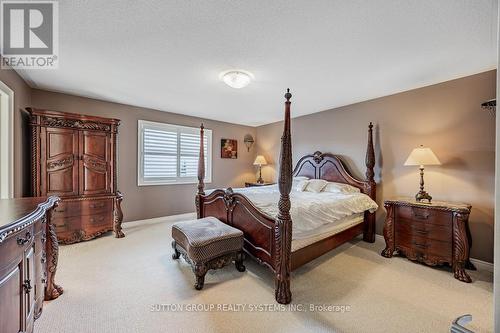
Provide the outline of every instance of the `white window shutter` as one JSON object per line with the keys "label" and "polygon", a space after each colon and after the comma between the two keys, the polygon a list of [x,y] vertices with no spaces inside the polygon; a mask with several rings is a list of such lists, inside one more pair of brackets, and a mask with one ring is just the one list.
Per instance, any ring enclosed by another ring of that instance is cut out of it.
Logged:
{"label": "white window shutter", "polygon": [[[151,122],[139,120],[139,156],[138,181],[139,185],[155,185],[181,183],[195,183],[197,179],[199,148],[199,129],[197,128]],[[204,143],[206,177],[205,182],[211,182],[211,142],[212,130],[205,130]]]}

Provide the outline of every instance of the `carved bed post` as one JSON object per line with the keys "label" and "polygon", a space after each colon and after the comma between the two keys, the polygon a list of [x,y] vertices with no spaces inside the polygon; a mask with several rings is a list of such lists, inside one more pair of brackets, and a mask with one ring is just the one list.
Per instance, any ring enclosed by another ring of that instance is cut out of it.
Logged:
{"label": "carved bed post", "polygon": [[291,264],[292,219],[291,221],[290,210],[291,204],[289,195],[291,190],[292,182],[292,155],[291,142],[290,119],[290,99],[292,95],[287,88],[285,107],[285,118],[283,135],[281,139],[280,166],[278,183],[280,192],[280,197],[278,205],[278,213],[275,224],[275,273],[275,297],[277,302],[283,304],[287,304],[291,302],[290,280]]}
{"label": "carved bed post", "polygon": [[[375,155],[373,141],[373,125],[371,121],[368,127],[368,139],[366,155],[365,163],[366,165],[366,180],[369,182],[367,183],[365,193],[371,197],[375,202],[376,198],[376,184],[374,178]],[[375,241],[375,231],[376,217],[375,213],[365,212],[365,222],[363,238],[364,241],[372,243]]]}
{"label": "carved bed post", "polygon": [[205,194],[204,189],[205,167],[204,154],[204,127],[203,122],[200,127],[200,148],[199,152],[198,171],[198,176],[197,174],[198,182],[198,190],[195,201],[197,213],[197,219],[201,218],[203,214],[202,209],[202,198]]}

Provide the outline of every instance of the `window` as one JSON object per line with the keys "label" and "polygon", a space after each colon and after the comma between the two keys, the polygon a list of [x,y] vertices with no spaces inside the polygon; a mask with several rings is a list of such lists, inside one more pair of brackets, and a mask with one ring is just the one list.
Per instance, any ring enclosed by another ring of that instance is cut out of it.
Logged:
{"label": "window", "polygon": [[14,98],[14,92],[6,85],[0,81],[0,199],[13,198],[14,192],[13,180],[14,160],[13,138],[14,120],[14,108],[13,104]]}
{"label": "window", "polygon": [[[139,144],[138,159],[138,186],[149,185],[180,184],[196,183],[198,167],[200,128],[189,127],[139,120],[138,123],[138,140]],[[204,134],[205,170],[205,182],[210,184],[211,180],[212,153],[211,155],[212,139],[212,131],[205,129]]]}

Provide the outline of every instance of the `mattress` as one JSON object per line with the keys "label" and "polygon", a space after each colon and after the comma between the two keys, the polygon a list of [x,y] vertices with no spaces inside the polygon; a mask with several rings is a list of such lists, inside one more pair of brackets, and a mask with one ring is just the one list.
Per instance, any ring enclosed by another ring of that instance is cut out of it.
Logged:
{"label": "mattress", "polygon": [[354,214],[351,216],[346,217],[332,224],[326,224],[321,227],[314,230],[310,232],[307,236],[303,235],[304,237],[292,239],[292,252],[296,251],[321,240],[329,237],[333,235],[337,234],[358,224],[362,224],[364,220],[364,216],[363,212],[358,214]]}
{"label": "mattress", "polygon": [[[349,227],[362,222],[364,212],[369,211],[373,212],[378,208],[377,204],[367,195],[360,193],[333,193],[325,192],[315,193],[292,190],[290,194],[291,206],[290,212],[293,224],[292,231],[292,240],[297,241],[305,241],[296,243],[303,247],[311,239],[325,233],[335,232],[332,230],[342,231]],[[239,188],[233,189],[233,191],[244,195],[261,211],[273,218],[277,216],[278,212],[279,189],[277,185],[270,186]]]}

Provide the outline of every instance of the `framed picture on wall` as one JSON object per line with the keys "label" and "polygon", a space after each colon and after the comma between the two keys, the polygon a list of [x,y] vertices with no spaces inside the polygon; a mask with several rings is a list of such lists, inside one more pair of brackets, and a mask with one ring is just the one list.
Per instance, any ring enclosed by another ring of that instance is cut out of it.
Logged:
{"label": "framed picture on wall", "polygon": [[221,139],[221,158],[237,159],[237,140],[233,139]]}

